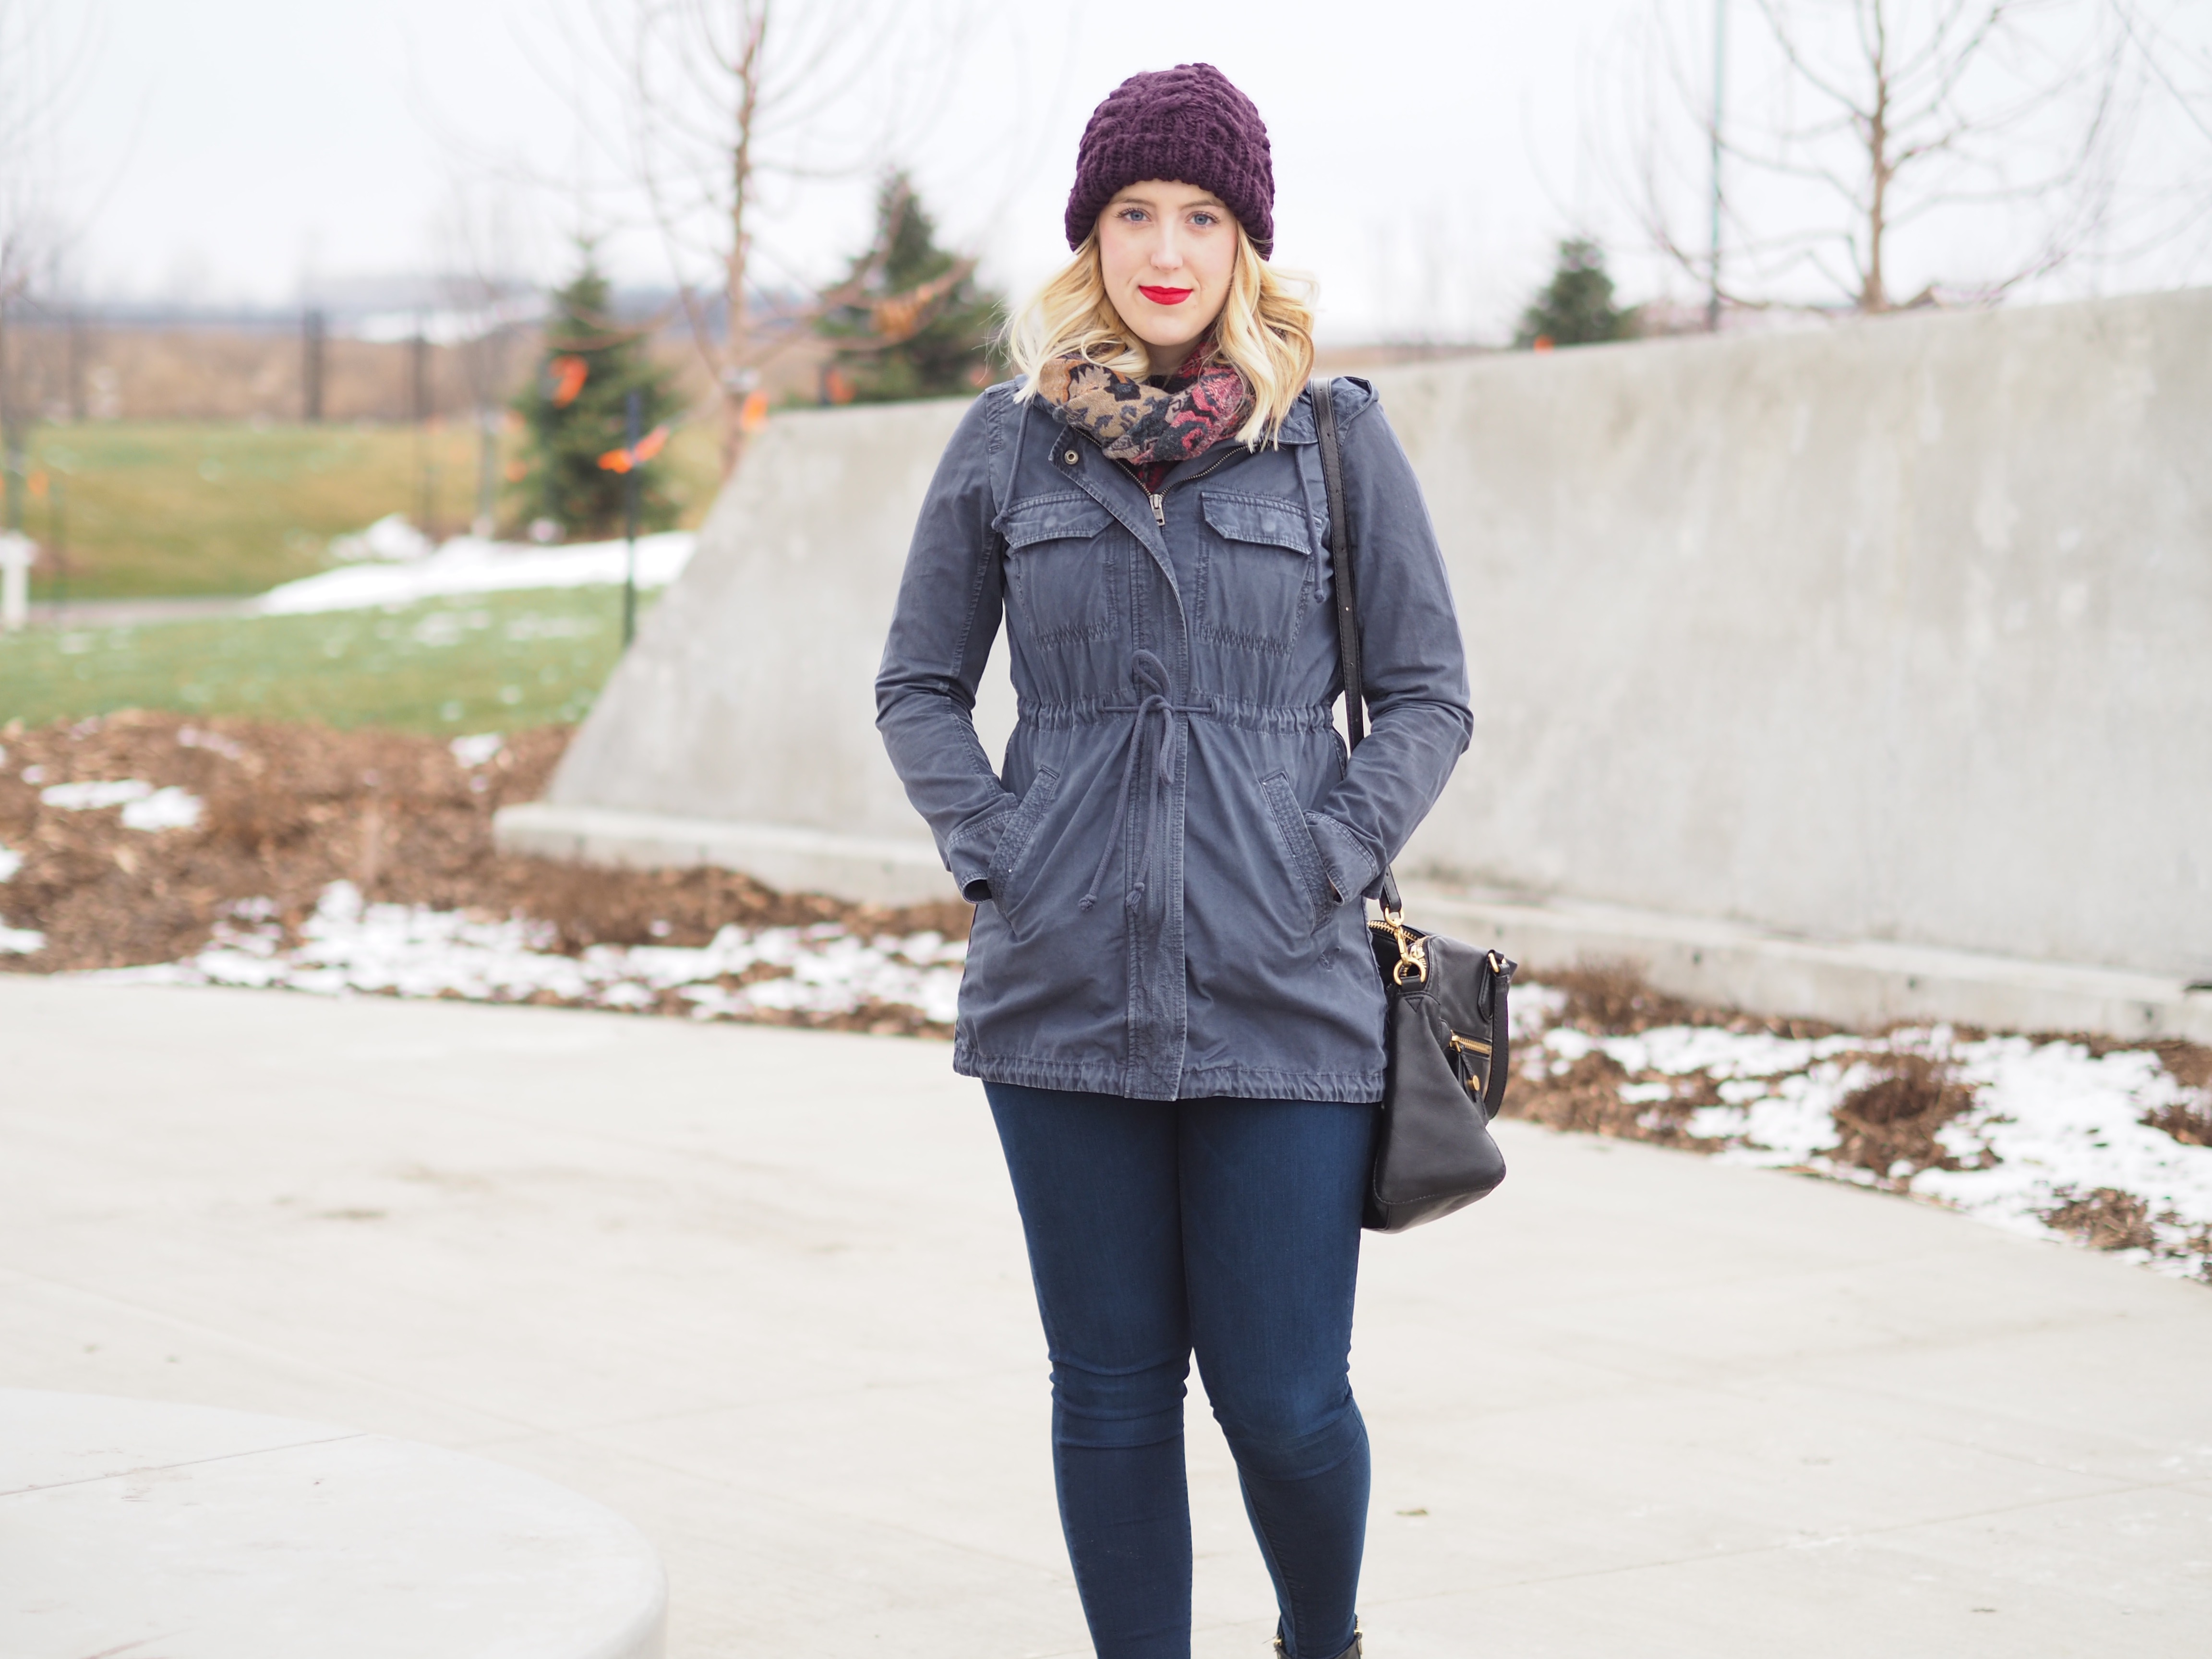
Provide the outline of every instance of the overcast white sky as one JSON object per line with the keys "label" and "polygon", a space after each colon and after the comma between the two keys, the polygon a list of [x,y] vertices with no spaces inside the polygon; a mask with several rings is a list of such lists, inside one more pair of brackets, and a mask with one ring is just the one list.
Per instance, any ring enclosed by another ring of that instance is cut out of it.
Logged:
{"label": "overcast white sky", "polygon": [[[1127,73],[1196,58],[1218,64],[1250,93],[1270,123],[1279,185],[1277,258],[1320,278],[1327,330],[1340,337],[1419,332],[1498,336],[1547,269],[1553,241],[1583,227],[1605,236],[1634,298],[1665,282],[1661,265],[1644,258],[1620,188],[1622,100],[1649,37],[1638,33],[1655,3],[1676,7],[1687,56],[1702,64],[1711,0],[1179,0],[1171,8],[1046,7],[1024,0],[908,0],[896,8],[926,53],[857,71],[828,124],[845,134],[900,95],[938,106],[882,158],[911,164],[950,241],[979,252],[994,281],[1024,290],[1065,256],[1059,226],[1077,137],[1091,106]],[[67,132],[81,279],[94,294],[289,301],[307,277],[430,270],[447,258],[440,231],[457,186],[511,227],[514,258],[532,276],[556,273],[580,217],[607,234],[607,258],[626,279],[665,282],[669,268],[657,238],[624,225],[634,210],[519,182],[516,167],[551,179],[585,167],[611,178],[622,134],[610,112],[585,117],[553,82],[575,72],[576,46],[551,21],[589,0],[93,0],[102,22]],[[761,230],[764,265],[818,279],[866,236],[869,187],[866,168],[841,179],[772,185]],[[2212,279],[2203,235],[2147,258],[2075,274],[2072,291]],[[2187,124],[2172,122],[2158,164],[2212,176],[2212,144]],[[2203,0],[2165,5],[2204,39]],[[791,0],[795,12],[822,14],[832,0]],[[1739,32],[1751,27],[1748,0],[1735,0]],[[825,129],[815,156],[841,147]]]}

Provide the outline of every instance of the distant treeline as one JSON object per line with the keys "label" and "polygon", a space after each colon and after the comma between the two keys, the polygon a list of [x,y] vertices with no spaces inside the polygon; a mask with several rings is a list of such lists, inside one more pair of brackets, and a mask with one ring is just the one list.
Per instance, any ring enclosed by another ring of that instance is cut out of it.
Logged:
{"label": "distant treeline", "polygon": [[[15,421],[220,420],[391,422],[467,419],[480,407],[503,410],[541,363],[543,340],[537,324],[514,325],[494,334],[449,343],[427,338],[362,338],[308,311],[286,319],[251,313],[232,317],[74,314],[12,315],[0,336],[0,404]],[[797,341],[768,378],[772,399],[815,401],[826,348]],[[651,343],[687,399],[708,390],[696,355],[683,332],[663,329]]]}

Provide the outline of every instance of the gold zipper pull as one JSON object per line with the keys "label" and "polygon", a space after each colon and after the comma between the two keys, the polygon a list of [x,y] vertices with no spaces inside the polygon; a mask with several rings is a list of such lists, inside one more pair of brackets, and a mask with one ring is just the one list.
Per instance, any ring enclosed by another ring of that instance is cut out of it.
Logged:
{"label": "gold zipper pull", "polygon": [[1468,1076],[1462,1081],[1470,1093],[1478,1102],[1482,1098],[1486,1081],[1486,1075],[1493,1052],[1491,1044],[1451,1032],[1450,1044],[1455,1056],[1462,1054],[1480,1055],[1485,1063],[1479,1066],[1471,1060],[1467,1063]]}
{"label": "gold zipper pull", "polygon": [[1159,493],[1152,493],[1149,497],[1152,511],[1158,525],[1164,528],[1165,520],[1163,499]]}

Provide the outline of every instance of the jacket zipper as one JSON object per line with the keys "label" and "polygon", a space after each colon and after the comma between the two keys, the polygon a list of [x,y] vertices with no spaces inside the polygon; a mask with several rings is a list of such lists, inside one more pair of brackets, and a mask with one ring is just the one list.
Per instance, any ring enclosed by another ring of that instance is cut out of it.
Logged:
{"label": "jacket zipper", "polygon": [[[1156,524],[1164,528],[1166,524],[1164,501],[1164,492],[1152,492],[1148,497]],[[1230,454],[1224,454],[1198,473],[1174,482],[1176,485],[1194,483],[1209,475],[1233,457]]]}

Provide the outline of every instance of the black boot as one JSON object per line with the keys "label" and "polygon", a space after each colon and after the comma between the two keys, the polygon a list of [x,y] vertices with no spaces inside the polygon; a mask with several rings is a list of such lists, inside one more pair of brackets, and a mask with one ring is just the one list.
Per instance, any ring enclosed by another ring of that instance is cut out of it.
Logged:
{"label": "black boot", "polygon": [[[1354,1634],[1351,1645],[1334,1659],[1362,1659],[1363,1645],[1363,1635],[1356,1623]],[[1273,1651],[1278,1659],[1287,1659],[1287,1652],[1279,1631],[1273,1640]]]}

